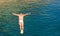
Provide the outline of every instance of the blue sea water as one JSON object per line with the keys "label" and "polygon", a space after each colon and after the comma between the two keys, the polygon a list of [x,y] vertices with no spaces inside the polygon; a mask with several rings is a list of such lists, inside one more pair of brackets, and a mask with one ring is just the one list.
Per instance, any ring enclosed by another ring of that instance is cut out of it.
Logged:
{"label": "blue sea water", "polygon": [[[27,9],[21,11],[26,13],[27,12],[31,12],[31,15],[27,16],[24,17],[24,34],[23,35],[21,34],[20,33],[18,22],[18,17],[16,16],[11,17],[11,19],[16,19],[12,22],[6,22],[8,25],[5,25],[7,27],[4,27],[3,31],[5,29],[8,31],[6,32],[0,32],[0,35],[3,36],[60,36],[60,0],[52,0],[47,4],[42,6],[39,4],[34,4],[31,6],[39,6],[37,8],[33,8],[29,10]],[[5,23],[4,22],[4,24],[5,24]],[[9,25],[9,24],[10,24],[11,25]],[[1,27],[1,29],[2,29],[2,28]],[[3,26],[4,26],[4,25],[3,25]]]}

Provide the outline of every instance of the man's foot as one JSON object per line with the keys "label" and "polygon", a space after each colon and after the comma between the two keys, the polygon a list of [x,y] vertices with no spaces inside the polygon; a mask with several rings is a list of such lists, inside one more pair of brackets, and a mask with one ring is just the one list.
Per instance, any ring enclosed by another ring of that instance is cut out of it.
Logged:
{"label": "man's foot", "polygon": [[20,33],[23,34],[23,30],[21,30]]}

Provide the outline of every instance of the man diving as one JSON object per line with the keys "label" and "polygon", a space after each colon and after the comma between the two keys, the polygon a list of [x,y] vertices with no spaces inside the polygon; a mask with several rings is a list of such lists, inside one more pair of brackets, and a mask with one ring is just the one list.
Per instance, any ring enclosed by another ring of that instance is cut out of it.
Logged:
{"label": "man diving", "polygon": [[24,14],[20,13],[21,14],[12,13],[13,15],[18,16],[19,22],[20,29],[20,33],[23,34],[24,30],[24,21],[23,20],[24,16],[29,15],[31,14],[29,13]]}

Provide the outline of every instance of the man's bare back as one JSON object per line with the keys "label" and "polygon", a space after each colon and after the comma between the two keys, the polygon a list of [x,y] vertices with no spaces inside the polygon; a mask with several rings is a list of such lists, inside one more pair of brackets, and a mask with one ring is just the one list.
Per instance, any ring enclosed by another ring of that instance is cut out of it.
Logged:
{"label": "man's bare back", "polygon": [[24,14],[18,14],[19,18],[19,20],[23,20]]}

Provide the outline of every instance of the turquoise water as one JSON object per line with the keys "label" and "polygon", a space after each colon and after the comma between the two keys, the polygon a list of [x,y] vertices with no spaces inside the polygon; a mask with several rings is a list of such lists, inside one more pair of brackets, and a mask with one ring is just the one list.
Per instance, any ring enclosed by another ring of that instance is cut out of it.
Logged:
{"label": "turquoise water", "polygon": [[[33,5],[31,4],[32,6],[39,6],[37,8],[32,8],[32,9],[25,9],[20,12],[28,13],[27,12],[31,12],[31,15],[27,16],[24,17],[24,27],[26,28],[24,29],[24,34],[22,35],[20,34],[19,25],[18,25],[18,17],[13,15],[11,17],[8,17],[10,19],[6,21],[3,21],[5,23],[0,26],[1,28],[0,28],[0,34],[1,36],[60,36],[60,28],[59,27],[60,27],[60,0],[52,0],[52,1],[50,1],[48,4],[45,5],[42,5],[42,4],[33,4]],[[12,20],[11,22],[10,20]],[[3,30],[1,31],[1,30]],[[42,6],[41,5],[42,5]],[[2,32],[3,31],[3,32]],[[5,31],[5,32],[4,32]]]}

